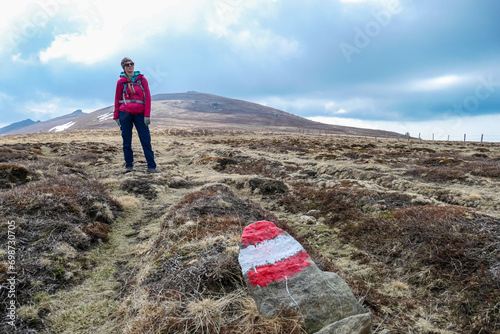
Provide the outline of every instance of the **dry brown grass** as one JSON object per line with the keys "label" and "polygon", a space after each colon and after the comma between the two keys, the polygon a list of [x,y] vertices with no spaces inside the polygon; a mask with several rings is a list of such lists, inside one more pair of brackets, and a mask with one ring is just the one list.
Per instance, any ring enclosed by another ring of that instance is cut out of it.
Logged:
{"label": "dry brown grass", "polygon": [[[376,279],[382,279],[382,275],[392,275],[394,280],[404,276],[406,283],[396,285],[403,288],[406,293],[402,296],[369,290],[366,280],[353,280],[353,288],[359,292],[364,290],[368,291],[364,299],[365,304],[371,308],[375,315],[382,316],[387,306],[398,305],[409,323],[413,321],[405,315],[414,309],[419,300],[440,300],[446,304],[447,321],[453,323],[457,331],[474,333],[485,332],[486,328],[497,328],[500,309],[493,301],[500,298],[497,287],[500,281],[494,272],[488,272],[487,268],[498,266],[498,256],[489,254],[499,243],[499,234],[493,234],[496,223],[487,217],[479,215],[460,207],[448,207],[429,205],[421,207],[394,208],[389,211],[381,212],[379,217],[375,218],[363,215],[361,203],[363,197],[355,191],[350,194],[350,198],[345,195],[345,191],[338,191],[328,207],[322,205],[318,206],[327,218],[324,222],[340,229],[340,235],[346,243],[351,244],[364,252],[353,254],[353,260],[374,265],[381,274]],[[419,291],[411,299],[407,298],[409,284]],[[471,318],[471,314],[484,315]],[[304,196],[314,200],[314,196]],[[373,284],[381,284],[375,280]]]}
{"label": "dry brown grass", "polygon": [[128,195],[124,195],[126,196],[121,196],[116,199],[118,203],[122,206],[123,209],[127,211],[131,211],[138,208],[140,205],[140,200],[136,197]]}
{"label": "dry brown grass", "polygon": [[[380,274],[369,280],[350,277],[352,286],[359,295],[366,291],[364,302],[376,316],[383,318],[391,305],[403,313],[402,317],[409,325],[415,321],[406,314],[411,314],[420,300],[442,300],[445,304],[447,321],[454,324],[455,330],[473,333],[486,332],[486,328],[497,328],[500,309],[493,301],[500,298],[497,287],[500,282],[494,268],[498,268],[498,251],[489,254],[500,242],[497,224],[494,220],[465,208],[456,206],[416,205],[412,201],[412,197],[398,193],[382,193],[357,187],[353,184],[329,189],[318,189],[309,184],[303,182],[295,184],[291,192],[283,197],[282,203],[288,211],[298,214],[314,210],[320,213],[324,223],[338,230],[343,242],[351,245],[362,251],[353,253],[352,259],[374,267]],[[381,286],[379,291],[370,289],[367,283],[379,286],[388,276],[395,280],[405,278],[405,284],[392,285],[392,288],[403,287],[401,295],[385,291]],[[408,298],[411,291],[417,289],[412,298]],[[471,318],[471,314],[484,315]]]}
{"label": "dry brown grass", "polygon": [[190,300],[185,302],[177,301],[178,297],[172,294],[169,300],[161,298],[153,300],[143,301],[140,305],[136,305],[139,311],[128,323],[123,332],[127,334],[143,333],[152,334],[168,333],[177,334],[203,333],[208,334],[216,333],[225,334],[305,334],[300,316],[289,312],[283,312],[271,318],[261,316],[254,301],[245,290],[241,289],[229,294],[219,297],[197,299],[194,295]]}
{"label": "dry brown grass", "polygon": [[[0,211],[4,220],[0,228],[0,241],[3,249],[7,244],[6,221],[14,221],[16,225],[15,233],[16,241],[16,265],[18,269],[16,301],[21,305],[29,304],[33,296],[43,292],[54,293],[59,290],[69,288],[81,282],[90,266],[86,252],[101,241],[107,242],[110,226],[120,208],[119,204],[110,197],[106,189],[98,180],[87,174],[83,168],[73,161],[50,157],[41,152],[58,145],[23,144],[4,147],[10,159],[23,165],[2,165],[3,177],[5,188],[0,194]],[[35,317],[30,320],[18,319],[17,324],[18,328],[44,328],[42,319]],[[0,270],[0,282],[4,283],[7,277],[6,270]],[[2,288],[0,293],[5,301],[5,292]],[[6,305],[1,302],[0,309],[3,312]],[[48,312],[42,310],[41,317]]]}

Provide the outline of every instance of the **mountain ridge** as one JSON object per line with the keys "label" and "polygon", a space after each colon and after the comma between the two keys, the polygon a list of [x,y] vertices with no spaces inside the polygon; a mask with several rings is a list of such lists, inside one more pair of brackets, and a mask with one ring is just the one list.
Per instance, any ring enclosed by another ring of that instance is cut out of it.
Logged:
{"label": "mountain ridge", "polygon": [[4,127],[0,128],[0,135],[6,134],[9,132],[17,130],[40,122],[42,121],[34,121],[29,118],[22,121],[11,123],[11,124]]}
{"label": "mountain ridge", "polygon": [[[326,124],[314,121],[274,108],[248,101],[224,97],[207,93],[189,91],[184,93],[170,93],[153,95],[151,110],[152,127],[176,127],[196,129],[229,130],[290,132],[320,132],[324,133],[397,138],[402,135],[389,131],[360,128]],[[20,134],[57,131],[112,128],[117,126],[112,120],[114,107],[110,106],[88,113],[76,112],[7,132],[5,134]]]}

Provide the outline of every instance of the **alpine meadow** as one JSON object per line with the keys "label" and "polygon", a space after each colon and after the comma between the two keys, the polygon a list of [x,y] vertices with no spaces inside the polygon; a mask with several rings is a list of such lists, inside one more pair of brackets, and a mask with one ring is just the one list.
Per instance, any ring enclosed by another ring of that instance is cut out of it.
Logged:
{"label": "alpine meadow", "polygon": [[138,140],[134,139],[137,169],[124,175],[119,129],[104,129],[1,136],[0,161],[1,246],[0,279],[5,287],[14,275],[15,308],[10,307],[9,289],[1,289],[2,333],[304,333],[300,314],[285,312],[271,318],[260,315],[243,279],[237,258],[243,227],[260,219],[271,220],[301,243],[320,269],[337,273],[345,280],[361,304],[373,314],[373,333],[498,333],[500,329],[500,218],[499,211],[500,151],[499,143],[455,142],[318,134],[174,128],[152,128],[151,133],[160,174],[148,175]]}

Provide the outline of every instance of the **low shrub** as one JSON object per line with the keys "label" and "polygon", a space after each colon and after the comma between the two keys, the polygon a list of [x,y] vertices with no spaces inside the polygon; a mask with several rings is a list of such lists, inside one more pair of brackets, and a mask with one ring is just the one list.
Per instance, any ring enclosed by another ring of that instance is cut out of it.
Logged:
{"label": "low shrub", "polygon": [[499,234],[494,231],[498,223],[490,218],[476,214],[462,207],[427,205],[422,207],[411,207],[394,210],[392,216],[360,220],[354,227],[342,230],[341,235],[344,240],[371,255],[377,257],[378,261],[395,268],[399,274],[408,278],[408,282],[427,291],[428,296],[415,296],[415,298],[439,298],[446,295],[446,303],[452,312],[453,320],[462,332],[477,333],[492,333],[500,328],[498,317],[500,313],[500,307],[497,302],[500,298],[498,287],[500,280],[495,271],[499,264],[496,252],[492,252],[500,240]]}
{"label": "low shrub", "polygon": [[[85,172],[82,166],[72,161],[54,157],[49,158],[41,153],[44,148],[76,150],[75,147],[55,143],[40,145],[25,144],[2,149],[17,163],[10,165],[4,164],[0,168],[0,178],[9,183],[9,187],[5,187],[0,194],[0,213],[4,219],[0,226],[0,245],[7,245],[7,222],[15,222],[17,280],[16,285],[17,290],[16,301],[20,307],[32,303],[32,296],[42,293],[52,294],[59,290],[71,287],[84,279],[91,265],[86,252],[100,241],[107,242],[110,225],[121,208],[120,204],[109,196],[105,186]],[[27,330],[44,330],[43,314],[32,319],[18,318],[16,324],[20,331]],[[2,252],[0,263],[0,284],[5,284],[7,278],[5,265],[8,254]],[[0,313],[6,312],[6,289],[0,289]]]}

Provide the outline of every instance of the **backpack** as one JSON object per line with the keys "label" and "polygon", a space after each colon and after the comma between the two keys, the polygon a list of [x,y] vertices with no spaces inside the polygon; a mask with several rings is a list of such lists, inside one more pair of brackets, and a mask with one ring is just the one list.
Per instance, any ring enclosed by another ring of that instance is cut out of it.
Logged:
{"label": "backpack", "polygon": [[[123,99],[118,102],[121,103],[127,104],[127,102],[132,103],[136,103],[145,104],[146,94],[141,82],[141,78],[137,78],[139,79],[135,82],[123,82]],[[135,85],[133,86],[139,85],[143,92],[143,101],[137,100],[129,100],[125,99],[126,94],[126,90],[127,84]]]}

